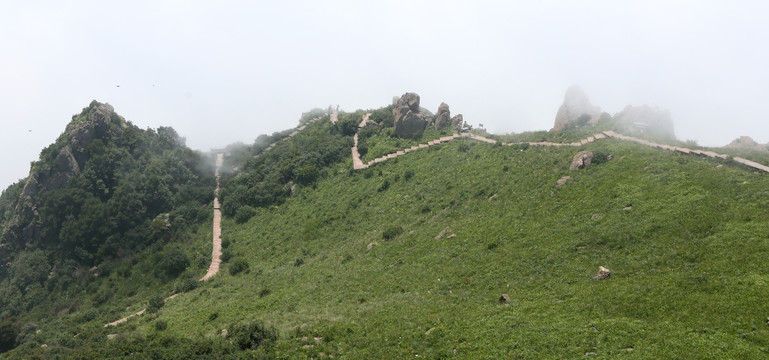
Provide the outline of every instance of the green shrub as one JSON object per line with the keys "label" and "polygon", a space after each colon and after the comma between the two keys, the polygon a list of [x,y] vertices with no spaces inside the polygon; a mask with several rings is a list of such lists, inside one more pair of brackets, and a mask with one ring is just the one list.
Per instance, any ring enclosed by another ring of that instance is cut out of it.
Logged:
{"label": "green shrub", "polygon": [[390,184],[389,180],[385,179],[383,183],[382,183],[378,189],[379,193],[380,192],[387,190],[390,186]]}
{"label": "green shrub", "polygon": [[156,313],[158,310],[164,306],[165,302],[163,297],[159,295],[153,295],[149,300],[147,309],[145,310],[149,313]]}
{"label": "green shrub", "polygon": [[298,267],[304,264],[304,259],[302,258],[296,258],[294,262],[294,267]]}
{"label": "green shrub", "polygon": [[18,323],[15,318],[6,318],[0,322],[0,353],[5,352],[12,349],[16,346],[16,339],[19,333],[20,327]]}
{"label": "green shrub", "polygon": [[404,231],[402,227],[395,225],[391,225],[384,230],[382,234],[382,237],[384,241],[390,240],[396,237],[402,233]]}
{"label": "green shrub", "polygon": [[167,321],[159,319],[155,321],[154,326],[156,331],[162,331],[166,330],[168,325]]}
{"label": "green shrub", "polygon": [[241,224],[246,222],[256,214],[256,209],[251,206],[246,205],[242,206],[235,211],[235,219],[236,223]]}
{"label": "green shrub", "polygon": [[414,173],[414,171],[410,169],[407,169],[404,173],[404,179],[407,180],[411,179],[413,177]]}
{"label": "green shrub", "polygon": [[604,163],[609,160],[608,159],[609,155],[606,151],[602,150],[597,150],[593,152],[592,163],[596,165]]}
{"label": "green shrub", "polygon": [[189,277],[186,278],[181,280],[177,282],[175,289],[175,292],[179,293],[192,291],[192,290],[196,289],[199,284],[199,281],[193,278]]}
{"label": "green shrub", "polygon": [[276,340],[278,339],[278,334],[276,329],[265,326],[262,322],[255,321],[247,324],[241,324],[231,327],[232,330],[229,336],[233,338],[239,349],[244,350],[248,349],[253,350],[260,348],[271,348]]}
{"label": "green shrub", "polygon": [[175,277],[182,273],[190,264],[190,260],[185,251],[177,247],[172,247],[163,253],[158,265],[158,268],[161,272],[170,277]]}
{"label": "green shrub", "polygon": [[247,261],[245,259],[239,258],[235,260],[229,265],[229,271],[230,275],[234,276],[241,272],[248,270],[249,266]]}

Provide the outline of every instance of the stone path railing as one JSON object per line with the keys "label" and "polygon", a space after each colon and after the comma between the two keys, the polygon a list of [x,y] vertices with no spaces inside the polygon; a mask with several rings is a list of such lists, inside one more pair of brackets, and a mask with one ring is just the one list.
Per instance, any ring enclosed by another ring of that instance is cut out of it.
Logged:
{"label": "stone path railing", "polygon": [[[527,144],[531,146],[550,146],[561,147],[566,146],[577,147],[603,139],[610,138],[615,138],[621,140],[634,142],[642,145],[670,151],[674,151],[685,154],[691,154],[705,156],[711,158],[728,159],[728,155],[718,153],[711,151],[699,150],[656,143],[646,140],[624,135],[610,130],[607,130],[593,135],[579,141],[568,143],[540,142],[533,142],[503,143],[503,145],[509,146],[521,144]],[[466,137],[471,139],[488,143],[495,144],[497,140],[470,133],[463,133],[444,137],[429,142],[425,144],[421,144],[377,158],[366,163],[363,163],[357,148],[358,144],[358,135],[354,135],[354,145],[352,149],[353,169],[357,170],[361,169],[365,169],[374,164],[378,163],[404,155],[409,152],[446,142],[461,137]],[[757,170],[769,173],[769,167],[759,163],[739,157],[733,157],[734,161],[742,164]]]}

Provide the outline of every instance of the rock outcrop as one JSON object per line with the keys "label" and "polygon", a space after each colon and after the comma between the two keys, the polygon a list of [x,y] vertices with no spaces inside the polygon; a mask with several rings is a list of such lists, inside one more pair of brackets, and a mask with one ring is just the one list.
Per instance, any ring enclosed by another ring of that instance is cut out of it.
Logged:
{"label": "rock outcrop", "polygon": [[435,118],[434,125],[436,130],[440,130],[451,127],[452,121],[450,114],[449,106],[445,103],[442,102],[439,107]]}
{"label": "rock outcrop", "polygon": [[756,150],[767,150],[767,147],[756,142],[752,138],[748,136],[741,136],[734,140],[725,146],[725,148],[734,148]]}
{"label": "rock outcrop", "polygon": [[572,162],[569,168],[570,171],[573,171],[587,167],[592,163],[593,153],[586,151],[580,151],[573,157]]}
{"label": "rock outcrop", "polygon": [[420,108],[419,104],[420,100],[419,95],[415,93],[406,93],[398,100],[393,110],[394,118],[394,133],[398,136],[404,138],[412,138],[421,136],[424,131],[427,124],[429,116],[420,112]]}
{"label": "rock outcrop", "polygon": [[622,130],[626,135],[634,136],[639,135],[648,135],[656,137],[675,138],[673,122],[669,111],[652,107],[647,105],[637,106],[632,106],[628,105],[620,112],[614,115],[613,118],[618,128]]}
{"label": "rock outcrop", "polygon": [[591,104],[588,97],[584,91],[577,86],[571,86],[566,92],[563,103],[556,114],[554,125],[551,131],[560,131],[564,129],[568,123],[575,121],[584,116],[591,121],[600,117],[601,113],[600,108]]}
{"label": "rock outcrop", "polygon": [[451,118],[451,125],[453,128],[457,128],[463,125],[464,124],[463,115],[461,114],[457,114],[457,115]]}

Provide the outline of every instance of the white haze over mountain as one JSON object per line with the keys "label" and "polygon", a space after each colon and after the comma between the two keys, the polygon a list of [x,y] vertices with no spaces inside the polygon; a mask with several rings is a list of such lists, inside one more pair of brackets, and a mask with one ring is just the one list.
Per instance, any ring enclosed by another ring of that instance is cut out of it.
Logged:
{"label": "white haze over mountain", "polygon": [[604,112],[616,113],[629,104],[658,106],[670,110],[679,139],[693,139],[704,145],[723,145],[740,135],[749,135],[761,143],[769,142],[766,111],[769,79],[769,3],[754,1],[465,1],[131,1],[7,1],[0,2],[0,150],[3,166],[1,188],[27,175],[29,163],[62,132],[68,120],[94,99],[112,104],[117,112],[141,127],[173,126],[190,146],[202,150],[238,141],[250,143],[259,135],[293,127],[304,110],[339,104],[344,111],[388,105],[393,96],[409,91],[420,93],[423,106],[434,112],[443,100],[468,121],[498,133],[550,129],[567,87],[577,83]]}

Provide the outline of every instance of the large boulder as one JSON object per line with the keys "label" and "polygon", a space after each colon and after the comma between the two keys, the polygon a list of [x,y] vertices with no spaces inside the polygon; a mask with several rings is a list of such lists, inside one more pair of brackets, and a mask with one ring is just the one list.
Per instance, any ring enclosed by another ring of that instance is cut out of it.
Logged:
{"label": "large boulder", "polygon": [[393,109],[394,121],[394,133],[401,138],[414,138],[422,135],[428,122],[429,116],[421,113],[419,105],[420,99],[418,94],[414,93],[406,93],[399,99]]}
{"label": "large boulder", "polygon": [[568,170],[572,171],[580,169],[587,167],[592,163],[593,153],[586,151],[580,151],[574,156],[571,164]]}
{"label": "large boulder", "polygon": [[573,122],[581,118],[591,121],[598,118],[601,113],[600,108],[591,104],[589,98],[582,89],[575,85],[569,88],[566,92],[563,103],[556,114],[554,125],[551,131],[560,131],[564,129],[568,123]]}
{"label": "large boulder", "polygon": [[442,102],[439,107],[436,116],[434,124],[436,130],[440,130],[451,127],[452,121],[450,114],[449,106],[445,103]]}

